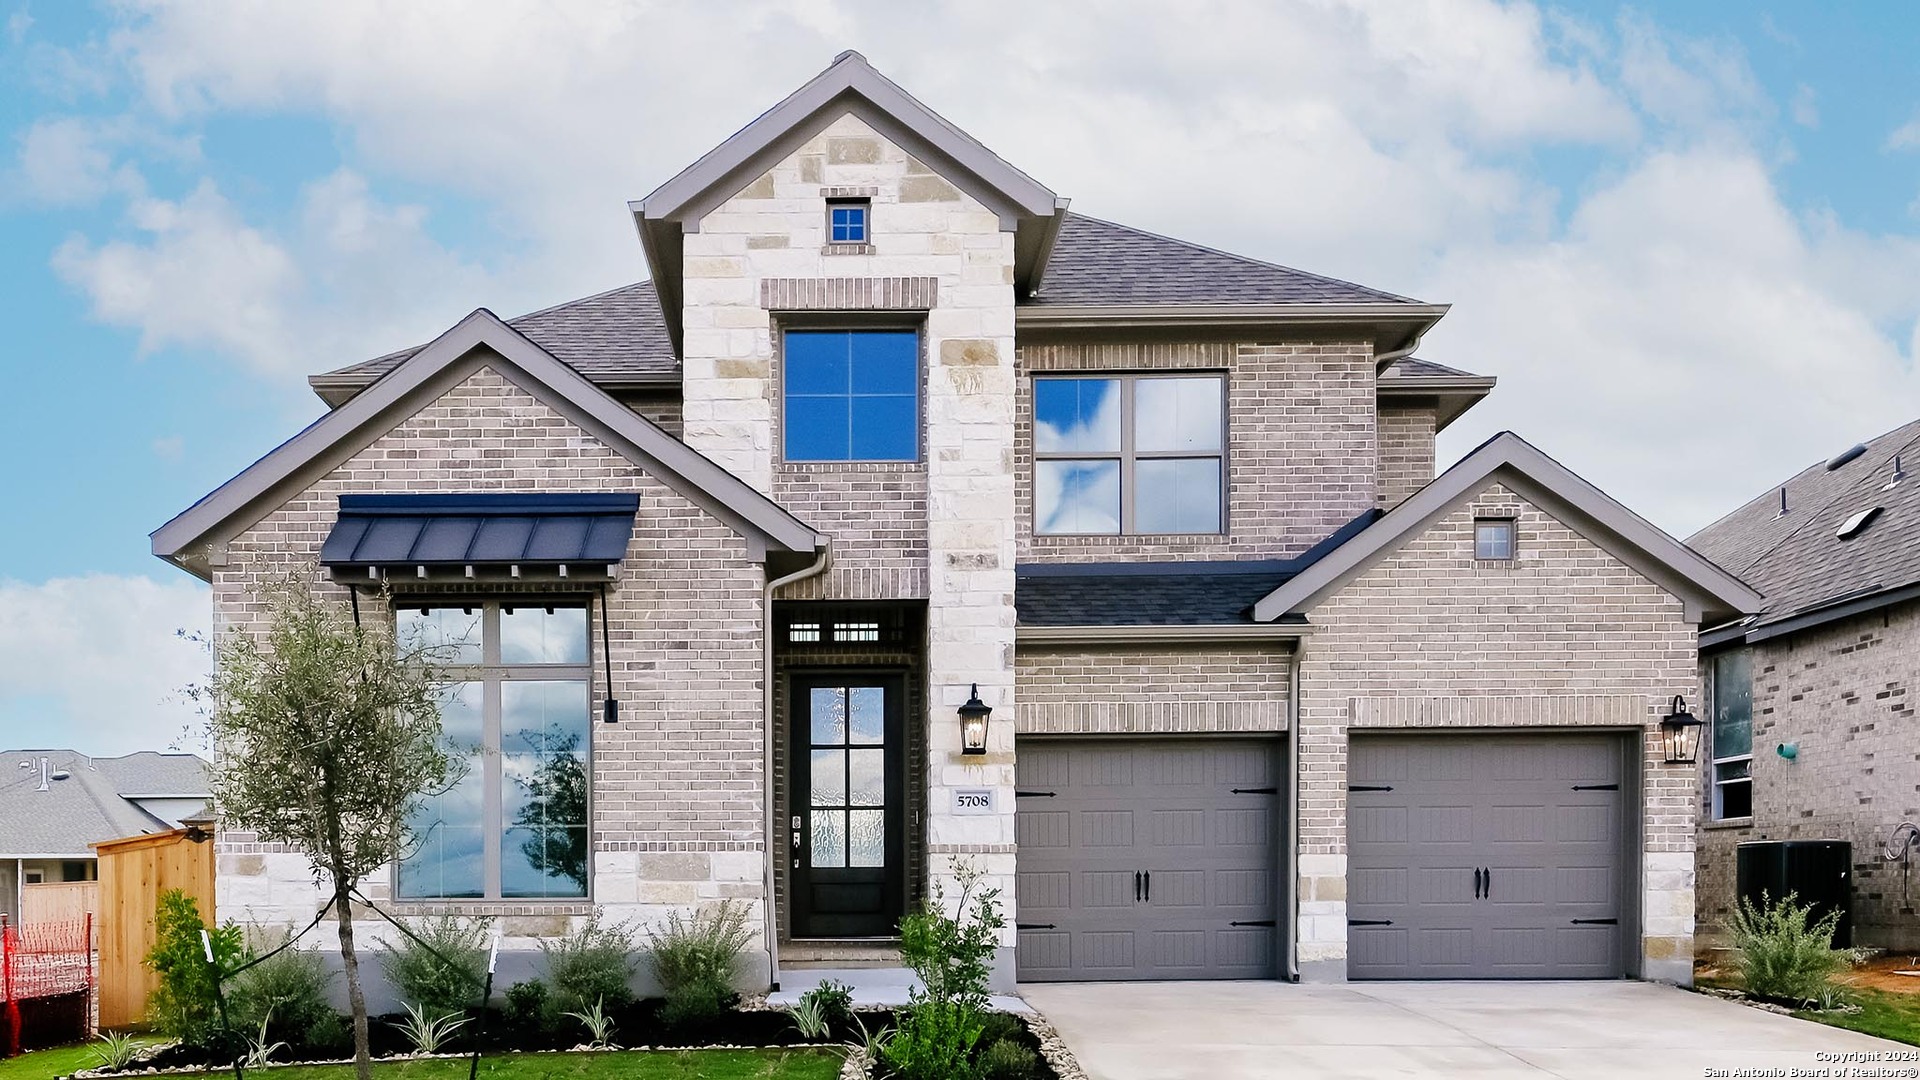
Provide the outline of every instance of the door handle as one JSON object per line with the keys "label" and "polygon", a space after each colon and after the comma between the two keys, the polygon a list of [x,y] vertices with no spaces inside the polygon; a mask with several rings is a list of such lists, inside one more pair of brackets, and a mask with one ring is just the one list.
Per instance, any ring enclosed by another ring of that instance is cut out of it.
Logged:
{"label": "door handle", "polygon": [[1484,895],[1487,899],[1491,897],[1491,873],[1490,868],[1483,869],[1484,877]]}
{"label": "door handle", "polygon": [[1151,871],[1143,872],[1144,898],[1146,902],[1151,902]]}
{"label": "door handle", "polygon": [[1472,872],[1473,874],[1473,880],[1474,898],[1477,899],[1481,897],[1482,885],[1481,868],[1474,868]]}
{"label": "door handle", "polygon": [[1142,897],[1142,884],[1140,871],[1135,871],[1133,876],[1134,894],[1134,898],[1136,903],[1140,902]]}

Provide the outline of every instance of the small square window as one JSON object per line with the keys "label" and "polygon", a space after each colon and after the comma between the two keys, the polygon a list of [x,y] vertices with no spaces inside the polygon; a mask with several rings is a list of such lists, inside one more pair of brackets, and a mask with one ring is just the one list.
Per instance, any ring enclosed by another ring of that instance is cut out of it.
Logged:
{"label": "small square window", "polygon": [[866,200],[852,201],[837,201],[828,203],[828,226],[830,242],[836,244],[865,244],[869,240],[868,219],[871,204]]}
{"label": "small square window", "polygon": [[1515,556],[1515,522],[1511,519],[1477,519],[1475,523],[1475,559],[1492,561],[1511,560]]}

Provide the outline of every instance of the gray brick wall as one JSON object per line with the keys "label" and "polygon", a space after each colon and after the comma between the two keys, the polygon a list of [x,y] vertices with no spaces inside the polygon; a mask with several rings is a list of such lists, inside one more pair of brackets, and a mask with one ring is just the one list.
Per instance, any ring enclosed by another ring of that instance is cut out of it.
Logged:
{"label": "gray brick wall", "polygon": [[[1731,827],[1711,823],[1705,764],[1701,775],[1701,831],[1698,855],[1698,918],[1713,942],[1721,942],[1735,895],[1735,846],[1744,841],[1766,839],[1842,839],[1853,844],[1855,945],[1904,949],[1920,949],[1920,851],[1914,852],[1911,880],[1904,883],[1900,863],[1883,863],[1879,852],[1901,821],[1920,821],[1920,721],[1911,692],[1920,675],[1920,604],[1910,604],[1752,646],[1754,812],[1750,824]],[[1782,742],[1798,746],[1798,756],[1790,762],[1776,752]],[[1713,757],[1710,741],[1702,751],[1703,764]]]}
{"label": "gray brick wall", "polygon": [[[1017,390],[1014,454],[1018,464],[1017,515],[1018,559],[1023,562],[1106,560],[1271,558],[1295,556],[1377,502],[1374,360],[1369,342],[1335,342],[1302,344],[1201,343],[1023,344],[1016,350]],[[1225,535],[1178,538],[1037,536],[1033,531],[1033,376],[1051,372],[1148,372],[1165,370],[1218,371],[1228,374],[1228,531]]]}
{"label": "gray brick wall", "polygon": [[1379,506],[1389,510],[1435,477],[1436,408],[1432,405],[1381,405],[1378,415],[1379,465]]}
{"label": "gray brick wall", "polygon": [[[614,688],[623,705],[620,724],[592,723],[594,901],[617,917],[649,918],[703,898],[738,896],[757,906],[761,895],[761,571],[734,532],[489,368],[481,370],[234,537],[212,584],[217,627],[223,632],[257,626],[264,610],[257,589],[266,581],[311,567],[335,516],[338,495],[349,492],[631,491],[641,496],[635,534],[609,601]],[[277,923],[311,916],[315,893],[303,857],[276,852],[243,833],[223,835],[219,901],[223,916]],[[564,916],[586,911],[584,904],[521,904],[439,904],[425,909]],[[594,699],[602,697],[603,644],[594,620]],[[322,581],[317,590],[345,602],[345,589]],[[379,610],[363,598],[363,612]]]}
{"label": "gray brick wall", "polygon": [[1290,650],[1284,645],[1086,647],[1025,645],[1016,652],[1017,730],[1020,734],[1150,734],[1284,731],[1287,725]]}

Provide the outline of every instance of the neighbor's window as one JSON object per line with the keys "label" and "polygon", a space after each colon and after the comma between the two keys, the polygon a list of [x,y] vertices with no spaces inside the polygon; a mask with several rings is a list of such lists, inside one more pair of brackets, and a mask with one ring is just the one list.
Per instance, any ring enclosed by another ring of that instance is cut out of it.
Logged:
{"label": "neighbor's window", "polygon": [[916,330],[789,330],[784,333],[783,367],[784,389],[784,459],[791,462],[876,461],[915,461],[919,454],[919,340]]}
{"label": "neighbor's window", "polygon": [[868,225],[871,205],[866,199],[828,202],[828,233],[830,242],[837,244],[863,244],[869,241]]}
{"label": "neighbor's window", "polygon": [[1515,520],[1508,518],[1484,518],[1475,520],[1475,559],[1480,560],[1512,560],[1515,556]]}
{"label": "neighbor's window", "polygon": [[1744,818],[1752,815],[1752,693],[1749,651],[1736,650],[1716,655],[1712,661],[1712,816],[1716,819]]}
{"label": "neighbor's window", "polygon": [[1224,377],[1172,375],[1103,378],[1045,377],[1034,381],[1035,531],[1042,534],[1202,534],[1222,532],[1225,497]]}
{"label": "neighbor's window", "polygon": [[588,613],[584,605],[496,602],[402,606],[395,613],[398,640],[436,646],[452,678],[441,704],[443,739],[461,774],[446,790],[422,799],[410,812],[416,845],[398,866],[397,896],[406,899],[469,899],[581,898],[587,896],[589,751],[591,718]]}

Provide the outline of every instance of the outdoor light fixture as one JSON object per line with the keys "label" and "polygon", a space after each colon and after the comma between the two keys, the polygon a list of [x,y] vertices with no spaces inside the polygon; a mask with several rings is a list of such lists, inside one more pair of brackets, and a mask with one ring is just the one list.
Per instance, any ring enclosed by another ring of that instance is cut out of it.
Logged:
{"label": "outdoor light fixture", "polygon": [[1697,749],[1702,722],[1686,710],[1683,696],[1675,694],[1671,704],[1671,711],[1661,720],[1661,727],[1665,764],[1695,764],[1697,760]]}
{"label": "outdoor light fixture", "polygon": [[987,730],[992,709],[979,699],[977,683],[972,686],[971,696],[958,710],[961,721],[963,755],[984,755],[986,751]]}

